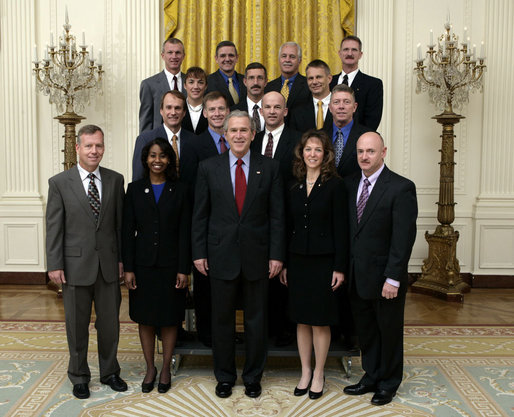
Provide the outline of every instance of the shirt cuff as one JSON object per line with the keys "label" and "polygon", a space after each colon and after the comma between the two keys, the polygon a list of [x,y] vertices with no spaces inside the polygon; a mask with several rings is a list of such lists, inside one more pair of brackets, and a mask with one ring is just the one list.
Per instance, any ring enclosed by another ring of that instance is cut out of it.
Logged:
{"label": "shirt cuff", "polygon": [[389,278],[388,279],[387,277],[386,282],[398,288],[400,287],[400,282],[396,280]]}

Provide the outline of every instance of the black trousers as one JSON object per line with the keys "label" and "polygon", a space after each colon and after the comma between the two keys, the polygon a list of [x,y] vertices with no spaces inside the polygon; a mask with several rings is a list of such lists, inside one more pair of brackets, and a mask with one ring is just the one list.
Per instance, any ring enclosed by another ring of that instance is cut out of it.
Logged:
{"label": "black trousers", "polygon": [[249,281],[241,275],[234,280],[211,279],[212,309],[212,344],[214,363],[214,373],[218,382],[224,382],[235,383],[237,376],[235,358],[235,314],[239,304],[238,295],[242,292],[242,300],[244,315],[245,345],[245,362],[242,377],[244,383],[255,383],[260,382],[263,372],[267,356],[267,307],[268,281],[267,277],[259,280]]}
{"label": "black trousers", "polygon": [[378,389],[396,392],[402,380],[403,372],[403,343],[404,311],[406,291],[400,290],[397,297],[393,299],[380,298],[367,300],[359,297],[354,284],[351,289],[351,304],[355,320],[362,358],[362,366],[365,372],[360,382],[366,385],[376,385]]}
{"label": "black trousers", "polygon": [[210,278],[200,273],[197,269],[193,267],[193,274],[194,284],[193,291],[196,326],[198,337],[202,342],[210,341],[211,337],[212,311]]}

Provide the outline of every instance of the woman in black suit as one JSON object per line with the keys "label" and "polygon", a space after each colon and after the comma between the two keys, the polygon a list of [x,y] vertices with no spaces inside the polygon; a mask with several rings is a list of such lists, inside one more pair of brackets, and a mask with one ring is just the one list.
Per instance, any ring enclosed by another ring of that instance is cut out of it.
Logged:
{"label": "woman in black suit", "polygon": [[131,319],[139,324],[139,334],[147,368],[145,377],[142,384],[142,392],[149,392],[154,388],[157,370],[154,364],[155,336],[155,329],[160,327],[163,347],[163,362],[157,391],[164,393],[169,390],[171,383],[170,364],[177,336],[177,326],[181,324],[185,306],[185,294],[191,263],[190,243],[191,225],[191,209],[186,186],[177,180],[176,159],[172,148],[168,141],[159,137],[146,145],[142,152],[142,161],[145,172],[145,178],[129,184],[125,198],[123,225],[123,258],[126,285],[129,290],[129,312]]}
{"label": "woman in black suit", "polygon": [[[302,376],[294,392],[295,396],[305,395],[308,390],[310,399],[317,399],[323,394],[324,382],[324,368],[331,340],[330,325],[337,324],[338,317],[335,290],[340,287],[343,281],[347,263],[347,222],[346,195],[342,179],[337,176],[332,145],[326,133],[322,131],[308,130],[295,148],[295,158],[293,164],[293,172],[297,181],[290,189],[288,197],[288,219],[290,223],[288,238],[289,252],[287,266],[281,273],[281,282],[289,288],[289,313],[292,320],[297,323],[297,343],[302,366]],[[311,370],[311,356],[314,345],[315,369]]]}

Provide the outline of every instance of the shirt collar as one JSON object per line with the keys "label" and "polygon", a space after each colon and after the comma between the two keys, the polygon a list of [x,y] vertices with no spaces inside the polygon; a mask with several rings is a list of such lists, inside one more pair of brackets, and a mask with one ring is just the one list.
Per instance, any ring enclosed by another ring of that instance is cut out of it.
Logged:
{"label": "shirt collar", "polygon": [[[328,106],[330,102],[331,95],[330,91],[329,93],[325,98],[321,99],[323,106]],[[318,99],[313,97],[313,102],[315,106],[317,106],[317,102],[321,100]]]}
{"label": "shirt collar", "polygon": [[[229,154],[229,158],[230,166],[232,166],[237,163],[238,158],[231,152],[233,151],[229,151],[228,154]],[[248,152],[241,158],[239,159],[242,159],[245,165],[249,166],[250,154],[250,150],[248,150]]]}
{"label": "shirt collar", "polygon": [[[288,84],[289,86],[294,83],[295,78],[297,77],[298,73],[296,73],[296,74],[289,78],[287,78],[288,81],[289,79],[289,84]],[[286,79],[282,74],[281,76],[282,84],[283,85]]]}
{"label": "shirt collar", "polygon": [[177,133],[173,133],[164,123],[163,125],[164,129],[167,135],[168,140],[171,140],[174,134],[175,135],[176,135],[178,140],[180,140],[180,137],[181,129],[178,130]]}
{"label": "shirt collar", "polygon": [[232,78],[233,82],[237,82],[236,72],[234,70],[234,72],[231,77],[227,76],[220,68],[219,72],[227,84],[228,84],[228,79],[231,78]]}
{"label": "shirt collar", "polygon": [[284,122],[283,124],[274,130],[273,131],[269,131],[266,127],[265,132],[266,136],[268,136],[270,132],[271,133],[274,139],[280,137],[285,127],[285,126]]}
{"label": "shirt collar", "polygon": [[352,117],[352,120],[346,125],[341,128],[338,128],[334,122],[333,125],[333,143],[337,138],[337,134],[340,129],[342,133],[345,143],[353,126],[354,122]]}
{"label": "shirt collar", "polygon": [[248,111],[251,112],[252,112],[255,105],[256,103],[260,109],[261,107],[262,109],[262,99],[257,102],[257,103],[251,100],[250,97],[247,96],[246,98],[247,100]]}
{"label": "shirt collar", "polygon": [[[79,163],[78,162],[76,166],[77,166],[81,179],[82,182],[87,178],[90,173],[90,172],[81,167]],[[99,166],[97,166],[97,168],[92,172],[95,176],[97,179],[101,181]]]}
{"label": "shirt collar", "polygon": [[362,171],[361,172],[361,182],[364,181],[365,178],[367,178],[371,185],[374,186],[378,178],[383,170],[385,166],[385,163],[383,163],[381,167],[374,173],[369,177],[366,177]]}
{"label": "shirt collar", "polygon": [[343,71],[342,70],[341,77],[341,81],[345,74],[348,76],[348,84],[350,87],[352,83],[359,70],[358,67],[357,69],[347,74]]}

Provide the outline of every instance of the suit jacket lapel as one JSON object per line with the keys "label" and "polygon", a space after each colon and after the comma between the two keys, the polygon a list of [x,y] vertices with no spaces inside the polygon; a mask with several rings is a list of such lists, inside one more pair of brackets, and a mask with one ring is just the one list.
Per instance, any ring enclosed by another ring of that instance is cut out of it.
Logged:
{"label": "suit jacket lapel", "polygon": [[158,87],[160,91],[168,91],[171,89],[169,84],[165,73],[164,71],[165,70],[161,71],[159,79],[159,85]]}
{"label": "suit jacket lapel", "polygon": [[227,202],[227,206],[232,208],[233,212],[238,216],[237,207],[235,201],[234,193],[232,183],[230,168],[229,151],[226,151],[218,160],[218,170],[219,174],[216,179],[220,182],[223,195]]}
{"label": "suit jacket lapel", "polygon": [[358,228],[360,230],[363,226],[368,220],[375,209],[378,203],[383,196],[387,188],[387,184],[389,181],[389,171],[386,166],[378,178],[375,184],[369,197],[363,212]]}
{"label": "suit jacket lapel", "polygon": [[243,217],[248,209],[251,205],[257,194],[257,190],[259,187],[262,176],[262,158],[260,158],[258,154],[254,153],[250,153],[250,165],[249,169],[246,194],[242,212],[240,217]]}
{"label": "suit jacket lapel", "polygon": [[106,211],[111,203],[114,190],[114,184],[111,177],[110,173],[101,167],[99,168],[100,172],[102,184],[102,194],[100,211],[97,225],[100,225]]}
{"label": "suit jacket lapel", "polygon": [[351,188],[349,194],[349,215],[351,226],[351,230],[357,230],[358,225],[357,222],[357,208],[356,210],[357,198],[358,188],[361,176],[361,172],[354,174],[351,180],[350,186]]}
{"label": "suit jacket lapel", "polygon": [[[71,188],[77,199],[80,203],[84,210],[87,217],[96,225],[96,220],[90,205],[89,200],[85,191],[84,186],[79,173],[78,168],[75,166],[70,169],[69,173],[69,177],[71,184]],[[102,206],[103,206],[104,186],[102,181]],[[103,182],[103,172],[102,175],[102,180]]]}
{"label": "suit jacket lapel", "polygon": [[309,195],[308,196],[308,200],[313,200],[322,189],[325,185],[325,184],[320,181],[320,177],[318,177]]}
{"label": "suit jacket lapel", "polygon": [[280,160],[281,157],[285,155],[290,145],[291,139],[289,132],[287,128],[284,128],[284,129],[281,135],[276,149],[273,158],[274,159]]}

